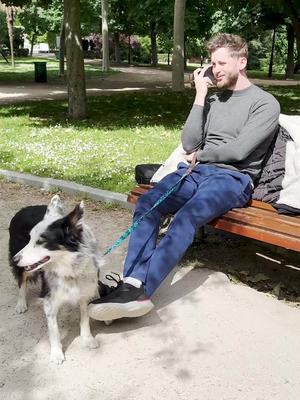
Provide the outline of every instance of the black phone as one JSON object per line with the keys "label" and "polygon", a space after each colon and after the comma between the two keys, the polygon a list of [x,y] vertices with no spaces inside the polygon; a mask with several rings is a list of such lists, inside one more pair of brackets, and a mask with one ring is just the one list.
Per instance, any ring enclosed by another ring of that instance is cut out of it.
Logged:
{"label": "black phone", "polygon": [[203,76],[206,77],[207,77],[213,82],[215,81],[215,77],[212,71],[212,66],[210,66],[205,72]]}
{"label": "black phone", "polygon": [[[210,66],[205,72],[203,76],[206,77],[208,77],[214,84],[215,79],[214,75],[212,71],[212,66]],[[194,74],[190,74],[189,78],[191,85],[191,87],[195,87],[194,76]],[[198,73],[199,75],[201,71],[199,71]]]}

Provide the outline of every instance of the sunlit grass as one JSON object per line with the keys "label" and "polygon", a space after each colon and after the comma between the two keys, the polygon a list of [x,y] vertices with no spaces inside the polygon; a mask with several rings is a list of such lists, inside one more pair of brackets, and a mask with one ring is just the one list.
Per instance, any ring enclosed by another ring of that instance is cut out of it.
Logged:
{"label": "sunlit grass", "polygon": [[[90,98],[88,104],[89,118],[75,123],[67,119],[67,105],[65,101],[42,101],[6,106],[0,108],[0,168],[73,181],[99,188],[126,193],[134,186],[134,169],[137,164],[163,162],[180,141],[180,132],[193,102],[194,90],[188,90],[183,94],[176,94],[170,91],[120,94]],[[300,86],[296,87],[267,87],[269,91],[275,95],[281,104],[282,112],[288,114],[300,114]]]}

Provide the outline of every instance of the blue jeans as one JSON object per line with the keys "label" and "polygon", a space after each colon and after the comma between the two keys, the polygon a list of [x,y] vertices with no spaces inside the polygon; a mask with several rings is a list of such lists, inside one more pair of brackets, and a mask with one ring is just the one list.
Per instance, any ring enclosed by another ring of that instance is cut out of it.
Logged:
{"label": "blue jeans", "polygon": [[[144,283],[146,294],[150,297],[161,283],[181,259],[187,249],[192,242],[199,228],[233,208],[242,207],[249,201],[252,191],[251,179],[248,175],[215,166],[203,164],[196,166],[190,175],[186,177],[175,191],[145,218],[139,226],[132,234],[129,241],[128,250],[124,266],[124,277],[135,277]],[[186,164],[180,163],[177,170],[164,178],[152,189],[141,197],[137,203],[134,215],[134,221],[146,212],[169,188],[173,186],[186,171]],[[166,234],[157,245],[157,238],[159,232],[161,217],[171,213],[175,215]]]}

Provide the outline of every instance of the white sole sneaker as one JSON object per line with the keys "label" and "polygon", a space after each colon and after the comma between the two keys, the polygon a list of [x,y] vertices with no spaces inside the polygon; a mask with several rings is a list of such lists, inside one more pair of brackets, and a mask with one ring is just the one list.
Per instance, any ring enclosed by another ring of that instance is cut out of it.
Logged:
{"label": "white sole sneaker", "polygon": [[129,302],[125,303],[106,303],[92,304],[92,303],[88,305],[88,313],[90,317],[96,320],[105,321],[109,321],[121,318],[127,318],[138,317],[142,316],[146,314],[152,310],[154,306],[150,299]]}

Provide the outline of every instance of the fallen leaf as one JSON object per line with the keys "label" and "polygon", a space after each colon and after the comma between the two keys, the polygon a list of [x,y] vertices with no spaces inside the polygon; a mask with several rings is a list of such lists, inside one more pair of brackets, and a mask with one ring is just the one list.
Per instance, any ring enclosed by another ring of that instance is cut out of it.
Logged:
{"label": "fallen leaf", "polygon": [[272,291],[272,294],[277,297],[279,297],[281,288],[281,283],[280,283],[276,285],[275,285]]}

